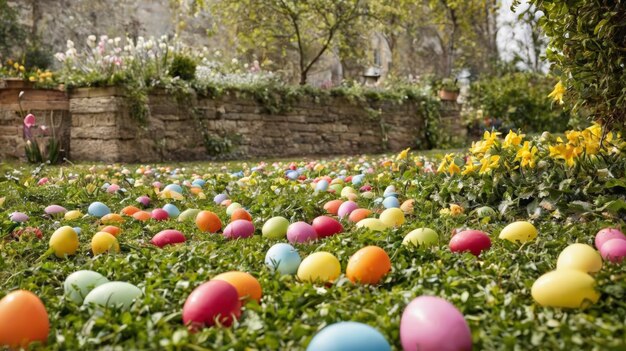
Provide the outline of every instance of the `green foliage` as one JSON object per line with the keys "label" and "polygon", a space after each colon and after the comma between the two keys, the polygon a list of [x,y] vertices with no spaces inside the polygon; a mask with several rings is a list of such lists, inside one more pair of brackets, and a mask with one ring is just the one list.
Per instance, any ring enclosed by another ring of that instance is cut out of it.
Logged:
{"label": "green foliage", "polygon": [[529,132],[540,133],[544,131],[557,132],[563,132],[568,126],[570,113],[559,105],[551,101],[548,96],[554,85],[554,78],[542,74],[527,72],[506,72],[498,75],[482,77],[471,84],[469,104],[473,110],[469,114],[470,123],[480,123],[484,119],[496,119],[502,122],[504,131],[520,129]]}
{"label": "green foliage", "polygon": [[59,160],[60,149],[60,145],[58,141],[54,138],[49,138],[43,151],[40,148],[39,143],[36,139],[28,140],[25,146],[25,154],[28,162],[34,164],[40,164],[44,162],[47,162],[51,164],[57,164]]}
{"label": "green foliage", "polygon": [[170,65],[169,69],[169,73],[171,77],[178,77],[183,80],[189,81],[195,78],[196,68],[197,64],[195,59],[187,55],[182,54],[178,53],[179,54],[175,54]]}
{"label": "green foliage", "polygon": [[530,0],[544,15],[539,21],[550,39],[546,57],[554,64],[553,70],[567,88],[566,96],[575,108],[589,113],[591,117],[605,122],[618,128],[624,129],[626,125],[626,58],[626,26],[624,25],[626,17],[626,7],[622,1],[596,0],[562,1],[547,0],[549,1]]}
{"label": "green foliage", "polygon": [[26,34],[23,28],[19,23],[18,18],[18,13],[14,8],[9,5],[7,0],[0,0],[0,61],[3,61],[8,58],[15,48],[20,45],[25,38]]}

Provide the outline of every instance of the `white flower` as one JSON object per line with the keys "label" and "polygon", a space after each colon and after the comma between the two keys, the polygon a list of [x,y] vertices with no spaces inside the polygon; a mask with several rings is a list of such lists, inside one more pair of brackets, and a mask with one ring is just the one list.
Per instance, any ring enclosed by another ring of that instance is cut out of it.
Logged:
{"label": "white flower", "polygon": [[145,48],[148,50],[150,50],[154,47],[154,43],[152,39],[148,40],[145,44]]}
{"label": "white flower", "polygon": [[66,57],[64,53],[60,52],[58,54],[57,52],[54,56],[58,61],[63,62],[66,60]]}
{"label": "white flower", "polygon": [[96,36],[94,35],[89,35],[87,39],[88,39],[89,42],[94,42],[94,44],[96,40]]}
{"label": "white flower", "polygon": [[104,35],[100,36],[100,41],[102,42],[106,42],[108,40],[108,36],[107,35]]}
{"label": "white flower", "polygon": [[70,49],[74,48],[74,42],[68,39],[66,44],[68,49]]}
{"label": "white flower", "polygon": [[167,48],[167,44],[165,43],[160,43],[159,45],[159,49],[164,50]]}
{"label": "white flower", "polygon": [[238,64],[238,59],[237,58],[233,58],[231,61],[232,64]]}
{"label": "white flower", "polygon": [[118,46],[119,46],[120,42],[121,42],[121,38],[120,37],[116,37],[114,40],[115,45]]}
{"label": "white flower", "polygon": [[114,42],[113,39],[108,39],[107,42],[109,45],[113,45]]}

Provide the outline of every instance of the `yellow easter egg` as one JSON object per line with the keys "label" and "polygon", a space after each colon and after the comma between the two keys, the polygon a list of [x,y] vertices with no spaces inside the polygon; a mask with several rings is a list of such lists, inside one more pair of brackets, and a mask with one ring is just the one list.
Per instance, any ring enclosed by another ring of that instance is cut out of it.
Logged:
{"label": "yellow easter egg", "polygon": [[537,237],[537,230],[534,225],[528,222],[524,221],[518,221],[507,225],[500,233],[498,238],[503,239],[513,242],[519,242],[523,243],[532,240]]}
{"label": "yellow easter egg", "polygon": [[437,233],[433,230],[429,228],[418,228],[406,234],[403,240],[402,244],[406,246],[423,246],[427,247],[432,246],[437,244],[439,238]]}
{"label": "yellow easter egg", "polygon": [[82,214],[80,211],[76,210],[72,210],[65,213],[64,218],[66,220],[74,220],[79,218],[83,215]]}
{"label": "yellow easter egg", "polygon": [[568,269],[563,269],[550,272],[543,275],[534,282],[531,291],[532,296],[536,302],[543,306],[550,307],[575,308],[584,308],[593,303],[597,302],[600,295],[595,289],[595,282],[594,278],[587,274],[578,270]]}
{"label": "yellow easter egg", "polygon": [[49,242],[49,246],[53,249],[56,256],[60,258],[75,254],[78,248],[79,244],[78,236],[72,227],[68,226],[64,226],[57,229],[52,235]]}
{"label": "yellow easter egg", "polygon": [[93,237],[91,242],[91,246],[93,254],[96,255],[111,251],[115,252],[119,252],[120,248],[117,240],[115,236],[107,232],[97,232]]}
{"label": "yellow easter egg", "polygon": [[404,223],[405,219],[404,212],[399,208],[388,208],[382,212],[379,219],[382,223],[388,227],[398,227]]}
{"label": "yellow easter egg", "polygon": [[322,283],[331,282],[338,278],[341,273],[340,261],[333,255],[327,252],[315,252],[304,259],[298,268],[297,275],[301,281],[312,282],[320,282]]}
{"label": "yellow easter egg", "polygon": [[374,218],[366,218],[358,221],[356,225],[359,229],[360,228],[364,227],[374,231],[383,231],[388,228],[387,227],[380,219]]}
{"label": "yellow easter egg", "polygon": [[101,218],[101,222],[106,225],[111,224],[115,224],[122,223],[124,222],[124,218],[120,215],[116,213],[110,213],[105,215]]}
{"label": "yellow easter egg", "polygon": [[341,191],[341,197],[347,198],[348,196],[352,194],[352,195],[357,194],[356,190],[353,188],[349,186],[345,186]]}
{"label": "yellow easter egg", "polygon": [[579,243],[575,243],[568,246],[560,253],[557,262],[557,270],[566,269],[572,269],[581,271],[587,273],[594,273],[599,271],[602,267],[602,259],[600,254],[592,247],[588,245]]}

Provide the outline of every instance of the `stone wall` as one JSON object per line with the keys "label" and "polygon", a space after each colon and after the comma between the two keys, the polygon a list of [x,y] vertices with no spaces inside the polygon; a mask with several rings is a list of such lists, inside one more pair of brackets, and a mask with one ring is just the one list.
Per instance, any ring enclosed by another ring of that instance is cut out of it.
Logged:
{"label": "stone wall", "polygon": [[[18,96],[21,90],[25,93],[22,98],[22,107],[25,114],[31,113],[35,115],[38,127],[44,125],[48,127],[48,135],[52,134],[53,128],[57,139],[61,141],[60,150],[60,159],[69,155],[70,127],[70,120],[68,99],[64,92],[56,90],[47,90],[33,89],[23,85],[7,87],[5,81],[0,81],[0,160],[16,160],[25,158],[23,134],[23,119],[18,102]],[[40,147],[44,147],[48,137],[42,134],[39,139]]]}

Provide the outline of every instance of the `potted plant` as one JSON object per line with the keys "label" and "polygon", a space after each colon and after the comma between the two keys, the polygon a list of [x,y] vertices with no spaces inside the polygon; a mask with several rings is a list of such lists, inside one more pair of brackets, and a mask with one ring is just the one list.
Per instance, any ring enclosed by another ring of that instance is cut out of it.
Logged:
{"label": "potted plant", "polygon": [[456,101],[459,95],[460,89],[457,84],[457,79],[446,78],[441,81],[440,89],[439,94],[440,99],[444,101]]}

